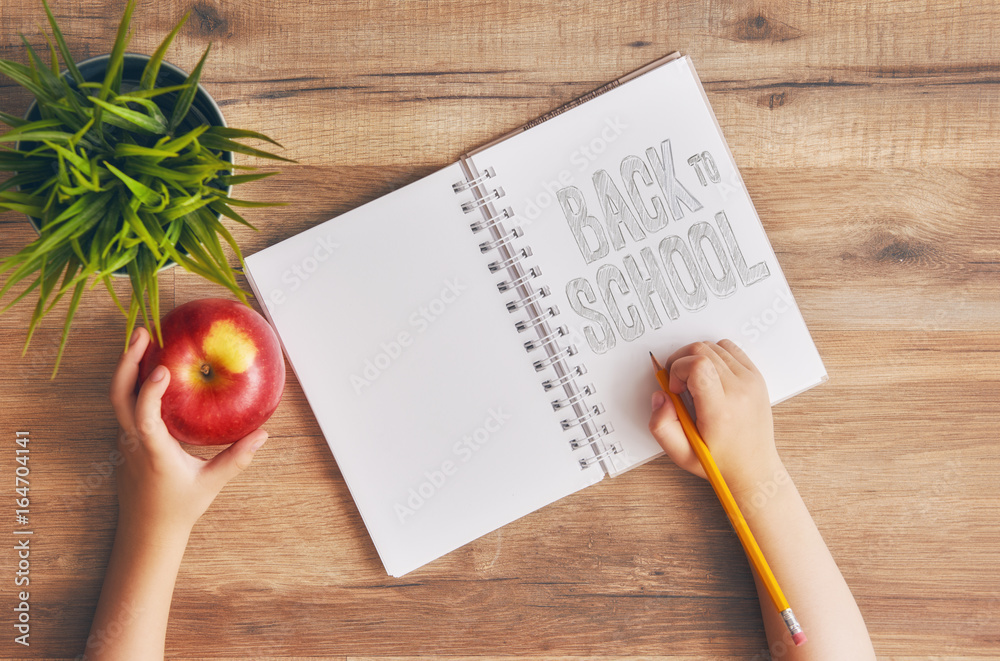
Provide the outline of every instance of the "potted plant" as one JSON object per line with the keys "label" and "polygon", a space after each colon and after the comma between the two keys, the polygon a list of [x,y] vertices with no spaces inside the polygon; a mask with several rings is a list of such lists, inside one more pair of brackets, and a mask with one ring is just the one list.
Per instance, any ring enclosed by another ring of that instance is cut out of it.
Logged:
{"label": "potted plant", "polygon": [[[73,319],[85,289],[103,283],[126,318],[126,339],[131,335],[139,314],[160,340],[158,271],[175,264],[229,289],[244,303],[248,302],[222,247],[229,245],[242,266],[242,256],[236,241],[220,220],[222,216],[253,228],[233,207],[273,206],[268,203],[243,201],[230,196],[232,186],[270,176],[276,172],[233,173],[254,168],[232,163],[232,152],[293,162],[239,142],[253,138],[281,145],[256,132],[227,128],[216,105],[198,83],[210,46],[189,76],[164,61],[165,52],[187,19],[185,15],[150,57],[126,54],[135,0],[128,1],[110,55],[75,64],[47,2],[43,0],[52,33],[46,62],[22,36],[29,58],[29,65],[0,60],[0,71],[31,92],[35,100],[24,119],[0,112],[0,120],[13,129],[0,137],[0,169],[14,174],[0,185],[0,209],[20,211],[28,216],[40,236],[17,253],[0,260],[0,274],[9,274],[0,292],[0,300],[19,284],[24,288],[0,313],[35,291],[38,297],[27,332],[25,351],[40,320],[68,293],[70,298],[53,374],[57,372]],[[112,277],[128,277],[132,294],[126,308],[115,294]],[[60,73],[59,55],[67,68]]]}

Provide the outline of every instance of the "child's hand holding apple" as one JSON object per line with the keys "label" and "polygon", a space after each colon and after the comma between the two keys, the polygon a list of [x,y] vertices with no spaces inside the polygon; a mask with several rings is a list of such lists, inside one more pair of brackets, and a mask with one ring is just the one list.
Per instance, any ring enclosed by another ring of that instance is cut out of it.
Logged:
{"label": "child's hand holding apple", "polygon": [[110,398],[121,428],[118,440],[118,452],[122,455],[117,470],[120,532],[124,529],[142,537],[179,538],[183,544],[197,519],[203,514],[225,484],[250,464],[254,454],[268,437],[263,429],[254,430],[209,460],[190,455],[170,432],[161,415],[163,397],[176,377],[163,365],[155,367],[136,393],[140,360],[151,340],[145,328],[135,330],[130,347],[122,354],[112,380]]}

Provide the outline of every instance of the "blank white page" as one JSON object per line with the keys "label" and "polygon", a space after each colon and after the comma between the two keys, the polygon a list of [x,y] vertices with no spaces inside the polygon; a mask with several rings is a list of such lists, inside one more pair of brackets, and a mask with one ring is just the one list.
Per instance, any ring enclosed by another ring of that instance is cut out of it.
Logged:
{"label": "blank white page", "polygon": [[[614,457],[614,472],[624,471],[661,453],[648,431],[649,399],[656,386],[648,351],[654,351],[663,362],[675,349],[694,341],[728,338],[739,343],[763,372],[773,404],[825,380],[827,375],[689,59],[684,57],[654,69],[560,115],[476,153],[472,159],[479,170],[492,166],[507,195],[502,202],[515,210],[512,223],[524,229],[523,243],[534,251],[526,266],[540,266],[543,275],[534,282],[552,289],[551,300],[563,311],[554,323],[570,326],[570,341],[581,351],[573,360],[584,364],[606,413],[597,420],[611,423],[624,452]],[[657,294],[647,298],[657,317],[658,327],[637,294],[626,263],[631,260],[639,280],[652,278],[643,251],[662,275],[677,318]],[[664,239],[672,266],[660,257]],[[647,215],[643,220],[633,192]]]}
{"label": "blank white page", "polygon": [[468,229],[472,214],[463,214],[451,184],[463,178],[456,164],[248,257],[245,261],[255,292],[276,330],[388,573],[398,577],[505,524],[601,479],[600,467],[581,470],[549,401],[513,326],[518,317],[507,312],[486,263],[493,257],[479,253],[479,237]]}

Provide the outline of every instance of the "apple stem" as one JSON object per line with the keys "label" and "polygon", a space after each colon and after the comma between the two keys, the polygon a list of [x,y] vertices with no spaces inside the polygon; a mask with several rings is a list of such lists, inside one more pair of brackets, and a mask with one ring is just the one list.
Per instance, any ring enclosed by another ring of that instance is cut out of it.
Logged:
{"label": "apple stem", "polygon": [[201,373],[206,377],[210,376],[212,371],[211,366],[207,363],[203,363],[200,369]]}

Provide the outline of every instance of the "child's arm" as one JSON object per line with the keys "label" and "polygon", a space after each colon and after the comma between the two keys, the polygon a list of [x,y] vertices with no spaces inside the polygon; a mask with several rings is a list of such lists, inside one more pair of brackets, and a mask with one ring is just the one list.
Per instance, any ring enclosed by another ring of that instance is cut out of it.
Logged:
{"label": "child's arm", "polygon": [[[852,594],[776,452],[769,399],[763,377],[742,350],[728,340],[717,343],[694,343],[675,352],[667,362],[672,392],[679,393],[688,390],[694,402],[697,425],[807,637],[806,645],[795,647],[764,586],[754,572],[768,643],[774,656],[791,661],[826,659],[861,661],[875,658],[867,629]],[[693,474],[706,477],[683,432],[671,400],[659,391],[653,394],[650,430],[668,455],[679,466]]]}
{"label": "child's arm", "polygon": [[157,367],[135,395],[139,362],[150,340],[146,330],[139,328],[119,362],[111,383],[111,400],[121,427],[117,445],[123,462],[117,469],[119,513],[117,532],[105,580],[85,652],[85,659],[138,661],[163,658],[167,621],[174,584],[191,528],[226,483],[250,464],[254,453],[268,437],[264,430],[257,430],[207,461],[188,454],[168,432],[160,415],[161,398],[171,377],[164,366]]}

